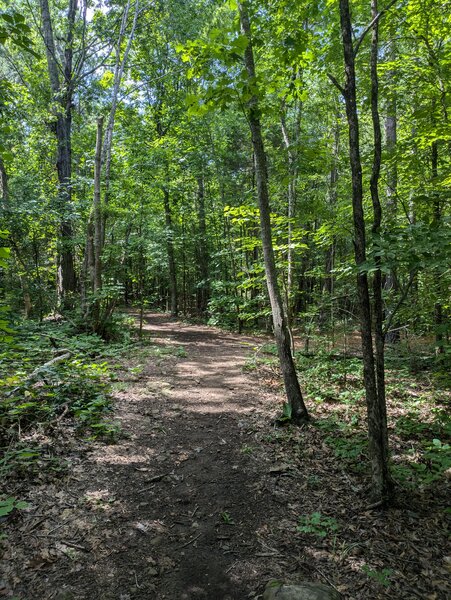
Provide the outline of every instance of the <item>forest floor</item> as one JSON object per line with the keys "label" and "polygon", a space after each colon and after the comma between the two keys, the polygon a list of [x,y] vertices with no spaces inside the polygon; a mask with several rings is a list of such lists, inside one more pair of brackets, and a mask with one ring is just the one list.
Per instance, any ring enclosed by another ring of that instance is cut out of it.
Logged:
{"label": "forest floor", "polygon": [[153,344],[115,360],[114,411],[122,430],[115,444],[77,439],[62,427],[55,443],[60,444],[71,467],[49,480],[18,483],[9,493],[22,494],[29,508],[14,512],[5,524],[2,546],[0,597],[28,600],[241,600],[260,597],[268,579],[321,581],[340,590],[344,599],[444,600],[451,596],[446,529],[446,483],[402,491],[393,507],[383,512],[368,505],[366,471],[350,470],[327,440],[333,434],[334,423],[324,416],[337,408],[332,399],[314,410],[315,420],[305,428],[275,427],[274,420],[284,402],[278,379],[269,369],[249,369],[250,361],[265,339],[227,333],[207,326],[184,324],[165,315],[150,314],[145,317],[144,334]]}

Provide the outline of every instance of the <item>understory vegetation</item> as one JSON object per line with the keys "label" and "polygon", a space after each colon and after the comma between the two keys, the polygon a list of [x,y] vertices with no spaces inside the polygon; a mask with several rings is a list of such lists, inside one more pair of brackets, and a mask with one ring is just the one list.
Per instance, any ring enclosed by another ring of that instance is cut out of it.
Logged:
{"label": "understory vegetation", "polygon": [[38,473],[45,476],[45,471],[64,468],[58,457],[58,438],[62,433],[87,440],[100,438],[113,441],[119,433],[119,428],[111,414],[112,408],[110,390],[115,368],[114,362],[137,345],[125,316],[121,321],[123,331],[120,341],[107,343],[99,336],[79,332],[74,324],[59,320],[52,320],[41,323],[28,322],[10,331],[9,341],[1,346],[0,361],[1,375],[0,382],[2,401],[0,408],[0,473],[2,477],[24,477]]}
{"label": "understory vegetation", "polygon": [[[440,486],[445,485],[451,469],[451,420],[449,412],[449,377],[433,359],[419,339],[412,339],[413,348],[406,340],[387,352],[388,426],[392,451],[391,468],[393,476],[400,489],[415,489],[440,482]],[[368,459],[368,445],[366,419],[365,392],[362,381],[362,360],[358,353],[358,347],[346,347],[342,341],[332,349],[323,336],[309,341],[310,352],[300,349],[295,352],[296,363],[302,384],[310,404],[313,423],[322,433],[322,439],[334,452],[338,465],[355,472],[365,473]],[[271,385],[278,386],[277,350],[274,345],[266,344],[255,349],[248,360],[246,367],[250,372],[257,371]],[[304,339],[299,345],[305,347],[306,343]]]}

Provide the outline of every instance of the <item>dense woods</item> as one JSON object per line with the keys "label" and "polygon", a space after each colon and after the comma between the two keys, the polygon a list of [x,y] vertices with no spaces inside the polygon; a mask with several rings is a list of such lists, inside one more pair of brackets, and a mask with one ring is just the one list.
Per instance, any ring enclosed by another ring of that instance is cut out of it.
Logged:
{"label": "dense woods", "polygon": [[[368,502],[381,508],[394,500],[397,479],[391,468],[387,405],[397,393],[387,381],[387,364],[408,366],[412,378],[423,372],[441,387],[449,383],[451,124],[451,5],[445,0],[325,0],[314,2],[287,0],[107,0],[3,0],[0,15],[0,260],[3,387],[8,401],[0,411],[1,442],[6,449],[30,416],[23,396],[39,365],[23,368],[11,359],[22,336],[38,330],[60,349],[68,345],[58,340],[57,323],[90,341],[86,351],[105,342],[116,343],[128,329],[123,312],[135,311],[142,331],[145,311],[153,310],[242,333],[259,332],[274,335],[286,399],[277,422],[306,425],[322,384],[312,385],[312,361],[328,361],[327,373],[339,372],[342,359],[358,359],[361,397],[366,399]],[[443,412],[440,432],[421,438],[429,452],[435,443],[441,471],[446,470]],[[74,413],[69,400],[61,400],[59,414]]]}

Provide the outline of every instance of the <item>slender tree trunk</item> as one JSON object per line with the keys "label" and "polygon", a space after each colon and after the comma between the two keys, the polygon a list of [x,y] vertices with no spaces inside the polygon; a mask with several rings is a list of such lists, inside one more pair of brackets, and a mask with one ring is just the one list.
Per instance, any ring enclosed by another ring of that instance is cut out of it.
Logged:
{"label": "slender tree trunk", "polygon": [[177,280],[174,245],[174,235],[170,202],[169,190],[165,186],[163,190],[164,200],[165,221],[166,227],[166,240],[168,259],[170,294],[170,308],[171,316],[177,317],[178,313],[178,299]]}
{"label": "slender tree trunk", "polygon": [[185,244],[186,235],[186,231],[185,220],[182,212],[182,224],[181,222],[182,244],[181,256],[182,262],[182,310],[184,315],[188,314],[187,313],[187,270]]}
{"label": "slender tree trunk", "polygon": [[[394,224],[396,219],[397,209],[397,184],[398,180],[397,167],[395,156],[397,141],[397,102],[394,82],[395,78],[395,71],[391,70],[388,74],[389,90],[390,95],[386,105],[385,130],[386,151],[388,159],[386,181],[387,181],[386,190],[388,219],[390,224]],[[391,292],[396,296],[399,291],[399,283],[396,271],[394,268],[385,276],[384,287],[385,291],[389,293]],[[390,344],[400,342],[400,325],[399,321],[395,320],[385,337],[386,342]],[[388,50],[388,57],[391,62],[395,61],[396,57],[395,42],[390,40]],[[389,319],[392,312],[392,306],[386,307],[387,319]]]}
{"label": "slender tree trunk", "polygon": [[2,202],[6,205],[9,200],[9,193],[8,176],[2,159],[0,156],[0,195]]}
{"label": "slender tree trunk", "polygon": [[[442,354],[445,352],[444,343],[444,338],[442,329],[443,325],[443,308],[441,302],[437,301],[434,307],[434,318],[436,331],[435,336],[436,354]],[[433,141],[431,145],[431,159],[432,181],[436,183],[438,176],[438,145],[437,141]],[[433,208],[433,219],[438,226],[441,220],[441,209],[437,191],[435,193]],[[441,283],[438,280],[437,285],[437,293],[440,294]]]}
{"label": "slender tree trunk", "polygon": [[131,0],[127,0],[127,3],[124,9],[116,49],[116,60],[113,79],[113,86],[111,98],[111,106],[105,133],[102,155],[102,162],[104,187],[104,209],[102,215],[102,230],[101,235],[102,247],[104,244],[106,227],[107,211],[105,210],[109,203],[110,195],[110,181],[112,150],[112,142],[115,119],[119,98],[119,91],[124,71],[135,34],[139,13],[139,0],[135,0],[135,8],[132,26],[122,58],[121,57],[121,51],[123,40],[125,36]]}
{"label": "slender tree trunk", "polygon": [[359,123],[356,98],[356,79],[352,27],[348,0],[339,0],[341,29],[346,77],[345,86],[342,91],[344,95],[349,133],[349,148],[352,179],[352,193],[355,259],[358,271],[357,278],[357,287],[360,312],[360,325],[362,344],[364,379],[368,418],[369,451],[372,475],[372,493],[376,501],[383,502],[387,500],[389,489],[388,466],[386,456],[385,431],[378,396],[372,340],[372,326],[370,298],[367,274],[361,269],[366,260],[366,238],[363,205],[363,191],[359,136]]}
{"label": "slender tree trunk", "polygon": [[144,194],[141,195],[139,225],[138,229],[139,243],[138,274],[138,290],[140,305],[139,334],[141,340],[143,331],[144,307],[145,302],[144,297],[145,271],[146,262],[144,241],[143,236],[144,208],[143,199],[144,201]]}
{"label": "slender tree trunk", "polygon": [[197,309],[199,314],[206,315],[210,293],[209,286],[209,271],[208,266],[209,260],[208,256],[207,235],[206,223],[205,202],[205,195],[204,180],[203,173],[197,177],[198,191],[198,204],[197,208],[198,226],[198,245],[197,249],[198,259],[198,271],[200,280],[197,286]]}
{"label": "slender tree trunk", "polygon": [[373,126],[374,147],[372,171],[370,182],[370,188],[373,210],[373,223],[372,230],[376,264],[377,268],[373,277],[373,297],[375,326],[376,370],[377,392],[379,407],[380,431],[381,441],[383,447],[385,466],[386,491],[389,495],[391,491],[391,481],[388,469],[388,456],[389,458],[385,380],[385,337],[383,332],[384,318],[384,312],[382,292],[383,286],[381,266],[380,247],[382,220],[382,209],[379,194],[379,184],[382,156],[382,140],[379,110],[379,84],[377,71],[379,43],[379,23],[376,18],[378,13],[377,0],[371,0],[372,19],[376,21],[373,26],[371,45],[371,111]]}
{"label": "slender tree trunk", "polygon": [[[288,206],[287,215],[288,219],[287,254],[287,270],[286,293],[286,309],[288,326],[290,330],[290,336],[292,340],[291,329],[293,322],[293,302],[292,298],[293,292],[293,275],[294,271],[293,248],[292,240],[293,234],[293,220],[295,216],[296,208],[296,188],[298,173],[297,157],[298,155],[298,146],[300,138],[301,118],[301,113],[302,105],[298,104],[295,108],[295,117],[293,141],[295,147],[293,147],[288,129],[284,112],[281,113],[281,129],[284,142],[288,157],[288,179],[287,194]],[[300,74],[296,73],[296,79]]]}
{"label": "slender tree trunk", "polygon": [[[327,310],[330,304],[330,317],[333,321],[332,297],[334,286],[333,272],[335,259],[336,242],[335,235],[330,246],[326,251],[325,262],[325,277],[322,290],[323,296],[326,306],[322,309],[321,322],[324,326],[327,320]],[[340,115],[337,114],[335,124],[333,130],[334,142],[333,140],[332,160],[329,181],[329,205],[334,212],[337,199],[338,166],[340,143],[340,134],[339,123]]]}
{"label": "slender tree trunk", "polygon": [[[260,212],[260,221],[262,242],[268,293],[271,305],[275,338],[277,343],[280,363],[288,402],[291,407],[292,418],[294,422],[301,422],[308,419],[308,413],[303,398],[298,380],[291,349],[290,338],[277,278],[277,273],[272,242],[266,156],[260,125],[258,92],[254,91],[249,102],[248,118],[251,132],[256,166],[257,192]],[[244,61],[249,80],[255,87],[256,77],[250,23],[245,2],[238,2],[238,7],[242,34],[248,38],[248,45],[245,50]]]}
{"label": "slender tree trunk", "polygon": [[99,292],[102,288],[102,217],[101,194],[102,149],[103,117],[98,117],[97,122],[96,149],[95,154],[94,187],[93,213],[94,231],[94,262],[93,287],[94,293]]}
{"label": "slender tree trunk", "polygon": [[[60,301],[67,306],[70,302],[67,295],[76,290],[76,278],[73,251],[73,229],[70,217],[72,210],[72,167],[71,138],[73,91],[72,66],[73,54],[73,34],[77,5],[77,0],[69,0],[69,4],[67,16],[67,34],[65,42],[64,59],[62,67],[58,63],[48,0],[40,0],[43,36],[45,44],[49,77],[54,100],[56,107],[56,116],[55,133],[57,141],[57,158],[56,162],[59,186],[59,212],[60,220],[58,242],[57,286]],[[61,70],[63,75],[63,81],[59,80]]]}

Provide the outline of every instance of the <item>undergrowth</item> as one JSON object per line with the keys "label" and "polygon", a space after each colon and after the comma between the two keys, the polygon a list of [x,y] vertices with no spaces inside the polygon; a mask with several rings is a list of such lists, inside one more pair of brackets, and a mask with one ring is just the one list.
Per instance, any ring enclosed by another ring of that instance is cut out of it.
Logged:
{"label": "undergrowth", "polygon": [[80,332],[71,323],[52,321],[39,323],[28,321],[17,327],[10,341],[0,344],[0,394],[2,398],[0,405],[0,478],[13,474],[21,476],[36,470],[58,470],[63,467],[42,444],[42,439],[53,435],[56,430],[69,429],[83,439],[100,438],[114,442],[119,433],[119,426],[108,418],[111,412],[110,379],[115,359],[119,359],[136,345],[129,323],[122,321],[121,338],[107,344],[100,336]]}
{"label": "undergrowth", "polygon": [[[451,468],[451,450],[449,442],[451,431],[451,421],[447,405],[449,398],[449,380],[444,379],[442,366],[430,358],[426,360],[421,353],[415,354],[405,352],[401,345],[387,350],[386,377],[392,476],[402,487],[429,486],[443,479]],[[322,433],[323,440],[333,453],[342,468],[355,472],[364,472],[368,470],[368,454],[365,394],[363,383],[363,362],[358,356],[317,349],[316,353],[296,352],[295,358],[301,384],[314,424]],[[264,344],[253,352],[246,365],[247,370],[258,370],[272,381],[278,365],[276,347],[272,344]],[[286,409],[284,405],[282,419],[286,418]]]}

